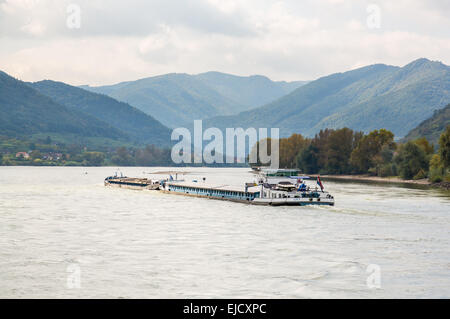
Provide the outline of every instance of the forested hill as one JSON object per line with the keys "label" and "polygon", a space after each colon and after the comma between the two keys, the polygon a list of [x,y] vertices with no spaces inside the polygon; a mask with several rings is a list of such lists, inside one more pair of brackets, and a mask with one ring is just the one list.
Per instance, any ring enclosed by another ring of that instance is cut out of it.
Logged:
{"label": "forested hill", "polygon": [[0,135],[15,137],[28,136],[35,134],[64,134],[88,137],[99,137],[115,139],[127,139],[126,134],[104,122],[84,113],[70,109],[56,102],[50,98],[40,93],[25,83],[14,78],[5,73],[0,71]]}
{"label": "forested hill", "polygon": [[63,83],[46,80],[29,84],[41,93],[48,96],[54,100],[70,109],[80,111],[107,123],[122,131],[134,141],[139,143],[146,144],[162,145],[166,146],[170,145],[170,130],[152,117],[126,103],[120,102],[108,96],[91,92],[72,86]]}
{"label": "forested hill", "polygon": [[124,82],[113,85],[96,87],[82,86],[81,88],[108,95],[120,101],[126,102],[153,116],[167,127],[178,127],[191,123],[196,119],[203,119],[220,115],[233,115],[243,111],[258,107],[275,100],[291,92],[306,82],[275,82],[263,76],[238,76],[216,72],[208,72],[196,75],[192,75],[181,73],[174,73],[151,77],[129,82]]}
{"label": "forested hill", "polygon": [[424,137],[431,143],[432,143],[437,147],[440,136],[445,130],[447,125],[450,125],[450,103],[445,108],[435,111],[432,117],[429,118],[421,123],[415,128],[408,133],[404,140],[406,141],[413,140],[419,138]]}
{"label": "forested hill", "polygon": [[312,136],[322,129],[347,127],[357,130],[368,132],[375,129],[385,128],[391,130],[397,137],[402,137],[424,120],[430,117],[437,106],[444,106],[450,102],[450,67],[441,63],[424,59],[419,59],[401,67],[388,66],[381,64],[373,65],[342,73],[333,74],[308,83],[276,101],[259,108],[232,116],[222,116],[209,119],[204,123],[204,127],[217,127],[221,128],[230,127],[279,127],[283,136],[288,136],[293,133],[300,133],[307,136]]}

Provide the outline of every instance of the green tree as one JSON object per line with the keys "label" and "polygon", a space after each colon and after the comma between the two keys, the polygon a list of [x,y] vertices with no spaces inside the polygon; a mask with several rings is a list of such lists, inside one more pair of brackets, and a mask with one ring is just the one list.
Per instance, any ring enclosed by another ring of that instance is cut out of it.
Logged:
{"label": "green tree", "polygon": [[105,159],[105,155],[103,153],[99,152],[86,152],[82,154],[84,159],[87,163],[87,165],[92,166],[101,166],[103,163]]}
{"label": "green tree", "polygon": [[135,160],[134,158],[126,147],[119,147],[116,151],[116,156],[115,154],[112,158],[112,162],[115,164],[125,166],[131,166],[135,165]]}
{"label": "green tree", "polygon": [[439,149],[439,153],[442,163],[446,169],[447,168],[450,167],[450,125],[447,125],[446,129],[441,135],[439,140],[439,144],[440,148]]}
{"label": "green tree", "polygon": [[319,158],[319,150],[315,145],[311,144],[309,146],[304,149],[298,154],[296,158],[297,166],[300,169],[305,173],[314,174],[319,172],[319,166],[318,162]]}
{"label": "green tree", "polygon": [[443,179],[444,174],[445,176],[445,170],[441,158],[438,154],[434,154],[431,158],[429,165],[429,178],[431,182],[441,182]]}
{"label": "green tree", "polygon": [[354,133],[352,129],[347,128],[343,128],[331,132],[328,138],[328,145],[327,150],[328,154],[327,159],[327,163],[326,167],[328,172],[335,174],[349,173],[351,170],[350,158],[353,150],[354,142]]}
{"label": "green tree", "polygon": [[38,159],[42,158],[42,155],[40,151],[38,150],[34,150],[30,153],[30,157],[34,160],[34,159]]}
{"label": "green tree", "polygon": [[418,179],[426,177],[426,172],[428,169],[428,165],[427,156],[424,150],[415,143],[410,141],[404,144],[399,147],[398,155],[395,157],[395,161],[398,166],[398,170],[400,175],[403,179]]}
{"label": "green tree", "polygon": [[287,168],[295,168],[296,164],[296,157],[300,151],[306,147],[310,143],[300,134],[293,134],[288,138],[280,139],[279,148],[279,155],[280,167]]}
{"label": "green tree", "polygon": [[397,175],[397,166],[393,163],[394,151],[389,145],[385,144],[382,147],[379,153],[375,156],[373,160],[376,166],[372,168],[372,172],[381,177],[393,176]]}
{"label": "green tree", "polygon": [[328,140],[330,135],[333,130],[327,129],[323,130],[319,130],[321,131],[319,133],[315,135],[314,139],[312,140],[312,144],[316,146],[318,149],[318,162],[319,171],[323,169],[327,166],[328,160],[328,151],[327,153],[328,145]]}
{"label": "green tree", "polygon": [[434,146],[428,142],[428,140],[424,137],[414,140],[414,144],[415,143],[428,155],[432,155],[434,152]]}
{"label": "green tree", "polygon": [[385,144],[391,150],[395,149],[394,137],[393,133],[389,131],[384,129],[376,130],[371,132],[367,135],[361,138],[359,142],[357,147],[353,150],[350,161],[357,171],[362,173],[366,173],[372,168],[376,169],[378,163],[377,160],[377,156],[379,156],[382,149]]}
{"label": "green tree", "polygon": [[168,165],[170,158],[170,152],[167,150],[158,148],[154,145],[147,145],[145,148],[137,150],[135,155],[136,165],[143,166]]}

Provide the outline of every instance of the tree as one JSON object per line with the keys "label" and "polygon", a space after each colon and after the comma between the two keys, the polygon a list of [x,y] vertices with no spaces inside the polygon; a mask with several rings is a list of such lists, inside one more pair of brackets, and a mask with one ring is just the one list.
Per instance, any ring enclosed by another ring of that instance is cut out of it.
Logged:
{"label": "tree", "polygon": [[306,173],[313,174],[318,173],[320,168],[319,167],[318,161],[319,157],[319,150],[315,145],[311,144],[310,145],[301,151],[296,157],[297,167]]}
{"label": "tree", "polygon": [[87,165],[92,166],[100,166],[103,164],[105,157],[105,156],[103,153],[99,152],[86,152],[82,154],[84,159],[87,163]]}
{"label": "tree", "polygon": [[135,157],[137,166],[143,166],[166,165],[170,160],[170,152],[169,150],[157,148],[155,145],[147,145],[144,149],[140,149],[136,151]]}
{"label": "tree", "polygon": [[300,151],[306,147],[310,143],[300,134],[293,134],[288,138],[280,139],[279,148],[279,157],[280,167],[289,168],[295,168],[296,164],[296,157]]}
{"label": "tree", "polygon": [[434,146],[428,142],[428,140],[424,137],[414,140],[414,144],[415,143],[428,155],[430,155],[434,153]]}
{"label": "tree", "polygon": [[38,150],[33,150],[30,154],[31,157],[34,161],[34,159],[38,159],[42,158],[42,155],[40,151]]}
{"label": "tree", "polygon": [[431,182],[441,182],[445,173],[444,165],[443,164],[441,158],[438,154],[434,154],[431,158],[429,165],[429,178]]}
{"label": "tree", "polygon": [[380,153],[384,145],[387,145],[388,148],[392,150],[395,149],[394,137],[393,133],[389,131],[384,129],[376,130],[371,132],[367,135],[361,138],[357,146],[354,150],[351,155],[351,162],[358,171],[364,173],[368,172],[370,168],[376,168],[377,165],[376,158]]}
{"label": "tree", "polygon": [[439,141],[439,146],[440,146],[439,150],[439,154],[442,162],[445,168],[446,168],[450,167],[450,125],[447,125],[446,129],[441,135]]}
{"label": "tree", "polygon": [[326,167],[328,172],[337,174],[348,173],[351,171],[350,164],[350,160],[351,154],[353,150],[354,140],[354,131],[348,128],[343,128],[338,130],[331,132],[328,138],[328,145],[327,150],[328,154],[327,159],[328,159]]}
{"label": "tree", "polygon": [[126,147],[119,147],[116,151],[116,155],[112,156],[112,161],[114,164],[126,166],[131,166],[135,165],[135,161],[133,156],[130,153]]}
{"label": "tree", "polygon": [[[336,174],[351,173],[353,168],[350,162],[351,155],[356,146],[364,135],[362,132],[355,132],[348,128],[344,128],[336,130],[329,129],[321,130],[312,140],[306,139],[302,141],[297,139],[297,143],[291,148],[297,151],[294,161],[297,167],[308,173],[331,173]],[[283,144],[289,145],[287,142]]]}
{"label": "tree", "polygon": [[[266,151],[267,155],[271,154],[271,149],[272,139],[270,138],[264,138],[266,139],[262,139],[255,144],[252,148],[250,153],[247,157],[247,162],[252,165],[260,166],[264,165],[265,166],[269,165],[271,163],[262,163],[262,162],[259,156],[259,152],[260,148],[261,148]],[[255,159],[256,157],[256,162],[250,162],[251,159]]]}
{"label": "tree", "polygon": [[[393,176],[397,175],[397,166],[393,163],[394,151],[388,144],[384,144],[378,154],[374,156],[373,161],[376,167],[371,168],[372,172],[381,177]],[[370,173],[370,168],[369,171]]]}
{"label": "tree", "polygon": [[395,158],[395,161],[398,166],[400,176],[404,179],[418,179],[426,177],[426,172],[428,169],[428,165],[427,156],[424,150],[415,143],[410,141],[400,146],[398,154]]}
{"label": "tree", "polygon": [[319,151],[318,152],[318,160],[317,162],[320,170],[326,167],[328,162],[328,151],[327,153],[328,145],[328,140],[332,130],[328,129],[324,129],[326,130],[319,130],[321,131],[317,134],[315,136],[311,143],[317,147]]}

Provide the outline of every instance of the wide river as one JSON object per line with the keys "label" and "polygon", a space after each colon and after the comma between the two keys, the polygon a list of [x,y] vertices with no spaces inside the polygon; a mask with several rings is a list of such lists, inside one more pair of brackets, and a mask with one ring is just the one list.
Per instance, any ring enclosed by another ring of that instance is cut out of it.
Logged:
{"label": "wide river", "polygon": [[[13,167],[0,167],[0,298],[248,298],[409,298],[450,298],[450,194],[441,190],[409,188],[394,185],[324,182],[324,187],[336,197],[335,207],[266,207],[142,191],[105,187],[102,179],[114,173],[115,168]],[[186,179],[206,177],[207,181],[235,185],[254,180],[248,169],[224,168],[187,168]],[[144,172],[159,171],[165,168],[121,168],[127,176],[147,176]]]}

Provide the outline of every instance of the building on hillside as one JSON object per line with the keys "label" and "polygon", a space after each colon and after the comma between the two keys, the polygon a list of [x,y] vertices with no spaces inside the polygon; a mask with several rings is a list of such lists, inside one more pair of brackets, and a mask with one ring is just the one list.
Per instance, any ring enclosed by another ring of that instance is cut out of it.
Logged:
{"label": "building on hillside", "polygon": [[17,152],[15,157],[18,158],[29,159],[30,157],[30,155],[26,152]]}

